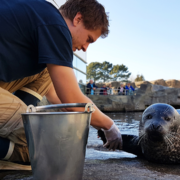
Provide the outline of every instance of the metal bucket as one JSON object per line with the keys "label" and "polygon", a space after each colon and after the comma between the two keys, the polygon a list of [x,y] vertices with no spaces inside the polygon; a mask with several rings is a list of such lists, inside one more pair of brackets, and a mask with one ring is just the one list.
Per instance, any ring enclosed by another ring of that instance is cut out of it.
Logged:
{"label": "metal bucket", "polygon": [[[31,105],[28,106],[27,113],[22,114],[29,151],[33,176],[35,180],[78,180],[82,179],[83,170],[86,147],[88,136],[89,128],[90,124],[91,114],[93,110],[92,104],[58,104],[60,105],[55,105],[39,106],[35,107]],[[69,107],[85,107],[85,112],[39,112],[39,111],[56,108],[66,108]]]}

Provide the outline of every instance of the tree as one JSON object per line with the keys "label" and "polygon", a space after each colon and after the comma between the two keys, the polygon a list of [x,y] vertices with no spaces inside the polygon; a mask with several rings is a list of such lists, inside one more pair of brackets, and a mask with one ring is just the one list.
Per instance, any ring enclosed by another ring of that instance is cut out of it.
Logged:
{"label": "tree", "polygon": [[118,80],[123,81],[127,81],[131,74],[128,70],[128,67],[122,64],[123,65],[117,65],[113,66],[113,64],[109,62],[105,61],[103,63],[95,62],[90,63],[87,67],[87,79],[94,79],[94,81],[102,80],[104,82],[110,81],[111,80],[116,81]]}
{"label": "tree", "polygon": [[95,82],[100,79],[99,74],[98,74],[101,64],[102,63],[97,62],[94,62],[90,63],[87,67],[87,73],[86,71],[87,75],[87,80],[92,79],[94,79],[94,83]]}
{"label": "tree", "polygon": [[120,81],[127,81],[131,74],[128,70],[128,66],[127,68],[126,66],[122,64],[123,65],[117,65],[113,66],[113,67],[110,73],[112,76],[112,80],[115,81],[119,80]]}
{"label": "tree", "polygon": [[104,82],[108,81],[112,79],[110,73],[111,72],[113,67],[112,63],[110,63],[106,61],[104,61],[101,65],[99,69],[98,76],[102,81],[103,79],[103,83]]}
{"label": "tree", "polygon": [[137,77],[135,79],[136,83],[138,81],[145,81],[145,79],[143,75],[141,75],[137,74]]}

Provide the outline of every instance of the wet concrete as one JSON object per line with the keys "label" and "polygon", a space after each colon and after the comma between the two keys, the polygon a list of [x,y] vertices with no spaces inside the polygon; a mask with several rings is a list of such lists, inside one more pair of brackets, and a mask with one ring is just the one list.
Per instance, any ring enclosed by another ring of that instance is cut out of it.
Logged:
{"label": "wet concrete", "polygon": [[[167,165],[151,163],[144,159],[137,158],[135,155],[131,154],[121,151],[108,151],[102,147],[102,141],[97,138],[97,133],[95,129],[91,127],[87,147],[86,156],[84,168],[83,180],[137,180],[148,180],[152,179],[163,180],[180,180],[180,165]],[[108,114],[115,122],[121,131],[122,134],[131,134],[138,135],[139,120],[141,119],[142,112],[137,112],[135,113],[124,113]],[[7,180],[33,180],[31,172],[23,171],[25,172],[19,171],[13,171],[9,172],[0,172],[0,179]]]}

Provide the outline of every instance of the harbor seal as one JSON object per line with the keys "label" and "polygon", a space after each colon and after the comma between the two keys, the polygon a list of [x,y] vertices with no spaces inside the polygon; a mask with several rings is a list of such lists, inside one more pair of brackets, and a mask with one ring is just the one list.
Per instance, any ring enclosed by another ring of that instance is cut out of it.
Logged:
{"label": "harbor seal", "polygon": [[[156,103],[148,107],[143,113],[139,128],[139,136],[124,134],[122,135],[123,143],[123,148],[122,150],[145,158],[149,161],[158,163],[171,164],[180,164],[180,110],[175,109],[171,106],[167,104],[160,103]],[[104,143],[106,143],[106,139],[102,130],[98,130],[98,136],[102,139]]]}

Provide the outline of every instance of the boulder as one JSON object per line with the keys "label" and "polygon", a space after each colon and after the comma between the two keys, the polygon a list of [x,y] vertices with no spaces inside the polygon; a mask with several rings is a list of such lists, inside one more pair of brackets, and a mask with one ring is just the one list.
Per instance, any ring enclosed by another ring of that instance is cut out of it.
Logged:
{"label": "boulder", "polygon": [[141,84],[150,84],[150,82],[148,81],[136,81],[135,83],[135,87],[140,88]]}
{"label": "boulder", "polygon": [[152,84],[164,86],[167,86],[166,81],[163,79],[157,79],[159,80],[151,81],[149,82]]}
{"label": "boulder", "polygon": [[168,80],[158,79],[160,80],[150,81],[141,81],[135,82],[135,86],[138,88],[140,88],[141,84],[151,84],[165,86],[172,88],[180,88],[180,80],[170,79],[172,80]]}
{"label": "boulder", "polygon": [[167,80],[165,81],[168,87],[175,88],[180,88],[180,81],[178,80],[173,79],[171,80]]}

